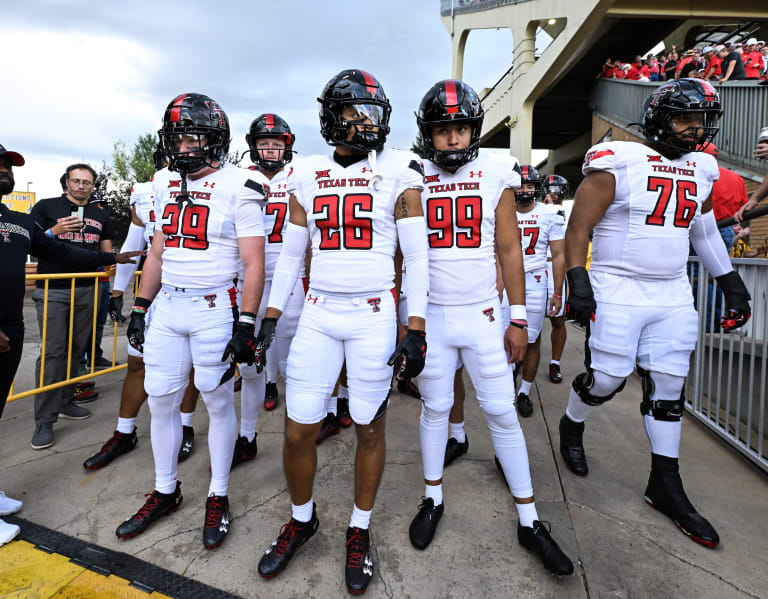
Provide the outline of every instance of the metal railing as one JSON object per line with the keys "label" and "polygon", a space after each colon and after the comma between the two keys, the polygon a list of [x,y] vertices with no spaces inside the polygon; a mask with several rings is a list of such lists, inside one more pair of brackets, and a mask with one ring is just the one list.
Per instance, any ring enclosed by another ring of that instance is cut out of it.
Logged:
{"label": "metal railing", "polygon": [[[739,81],[716,84],[715,87],[719,93],[724,114],[719,123],[720,130],[714,139],[719,151],[719,159],[736,166],[758,173],[765,173],[765,162],[754,158],[753,152],[760,130],[768,124],[768,86],[758,85],[754,82]],[[625,127],[630,123],[640,122],[642,104],[654,88],[667,82],[643,82],[609,79],[598,79],[590,103],[592,110]]]}
{"label": "metal railing", "polygon": [[506,5],[513,5],[531,1],[533,0],[441,0],[440,9],[441,16],[449,16],[482,11]]}
{"label": "metal railing", "polygon": [[[25,279],[36,281],[40,280],[44,281],[44,299],[41,338],[41,360],[38,386],[15,394],[15,380],[12,385],[7,401],[12,401],[35,395],[42,392],[78,383],[90,378],[115,372],[126,368],[127,364],[115,365],[117,346],[117,323],[114,323],[112,347],[111,367],[96,372],[94,355],[96,342],[97,314],[100,291],[99,280],[105,276],[105,272],[93,272],[91,273],[74,273],[39,275],[41,274],[27,275]],[[47,333],[49,281],[62,279],[71,279],[69,317],[67,343],[67,379],[44,385],[46,343],[48,342]],[[84,375],[71,376],[70,368],[72,353],[72,333],[74,317],[75,287],[75,279],[94,278],[94,295],[91,338],[91,342],[89,350],[90,362],[90,371]]]}
{"label": "metal railing", "polygon": [[768,385],[768,259],[732,259],[734,267],[744,281],[751,295],[752,318],[744,327],[730,332],[721,331],[719,321],[725,307],[723,296],[715,281],[711,279],[697,257],[690,257],[688,269],[699,317],[698,343],[692,356],[686,391],[686,408],[687,412],[768,473]]}

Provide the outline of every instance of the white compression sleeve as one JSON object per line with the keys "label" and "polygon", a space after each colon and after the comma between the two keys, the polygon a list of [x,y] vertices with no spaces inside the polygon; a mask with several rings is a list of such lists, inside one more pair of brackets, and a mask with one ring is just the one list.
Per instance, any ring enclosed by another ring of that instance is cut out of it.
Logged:
{"label": "white compression sleeve", "polygon": [[[126,238],[121,248],[121,252],[136,251],[144,249],[145,246],[144,233],[145,228],[136,224],[131,222]],[[135,258],[136,262],[117,265],[113,286],[113,290],[120,291],[124,291],[137,269],[139,259]]]}
{"label": "white compression sleeve", "polygon": [[305,257],[309,237],[309,233],[307,228],[289,222],[283,236],[283,246],[276,264],[267,306],[271,308],[275,308],[283,312],[288,299],[294,289],[300,269]]}
{"label": "white compression sleeve", "polygon": [[733,270],[727,249],[718,230],[713,211],[703,214],[691,224],[690,240],[700,259],[711,275],[716,278]]}
{"label": "white compression sleeve", "polygon": [[427,233],[425,220],[423,216],[417,216],[400,219],[396,221],[400,248],[403,255],[406,274],[406,291],[408,316],[425,318],[428,299],[429,283]]}

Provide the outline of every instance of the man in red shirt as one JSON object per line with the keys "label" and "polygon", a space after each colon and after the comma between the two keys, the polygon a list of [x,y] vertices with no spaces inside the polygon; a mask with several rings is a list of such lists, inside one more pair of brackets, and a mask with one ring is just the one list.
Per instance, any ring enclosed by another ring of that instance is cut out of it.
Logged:
{"label": "man in red shirt", "polygon": [[[712,203],[715,220],[720,221],[732,216],[749,200],[744,180],[737,173],[718,165],[720,176],[719,180],[714,183],[712,190]],[[734,242],[734,235],[732,227],[728,227],[719,230],[729,252]],[[703,151],[716,157],[720,154],[715,144],[711,143]]]}
{"label": "man in red shirt", "polygon": [[757,42],[757,38],[750,38],[747,42],[742,55],[747,79],[759,79],[762,68],[762,58],[758,49],[756,48]]}
{"label": "man in red shirt", "polygon": [[625,78],[629,80],[640,80],[640,73],[639,69],[635,66],[635,62],[630,65],[624,65],[625,70]]}
{"label": "man in red shirt", "polygon": [[727,53],[724,45],[718,45],[714,48],[708,47],[704,47],[703,54],[707,61],[707,65],[704,74],[704,79],[708,80],[713,79],[717,79],[721,76],[722,72],[721,66],[722,60]]}

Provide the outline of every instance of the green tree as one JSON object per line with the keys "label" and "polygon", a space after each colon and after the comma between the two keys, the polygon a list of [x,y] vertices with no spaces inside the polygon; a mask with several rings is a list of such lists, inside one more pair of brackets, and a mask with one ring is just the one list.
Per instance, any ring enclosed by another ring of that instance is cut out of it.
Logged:
{"label": "green tree", "polygon": [[416,154],[423,159],[427,157],[424,149],[423,140],[421,133],[419,133],[412,144],[410,151]]}
{"label": "green tree", "polygon": [[116,185],[124,183],[146,182],[150,180],[155,171],[153,158],[153,154],[157,145],[157,137],[152,132],[139,136],[131,151],[127,150],[125,143],[121,140],[116,141],[113,146],[112,163],[109,176]]}
{"label": "green tree", "polygon": [[101,203],[101,207],[109,213],[115,228],[115,237],[113,241],[113,246],[116,250],[121,247],[126,237],[131,220],[130,193],[131,187],[130,183],[122,182],[115,182],[116,177],[113,170],[104,163],[95,181],[94,194]]}

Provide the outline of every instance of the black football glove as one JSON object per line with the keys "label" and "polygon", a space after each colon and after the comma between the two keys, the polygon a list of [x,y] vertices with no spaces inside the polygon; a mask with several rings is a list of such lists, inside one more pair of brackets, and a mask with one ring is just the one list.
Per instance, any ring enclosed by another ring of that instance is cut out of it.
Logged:
{"label": "black football glove", "polygon": [[566,303],[566,310],[565,314],[567,319],[572,320],[585,327],[593,318],[596,308],[596,304],[588,273],[584,267],[576,267],[571,269],[566,273],[568,284],[568,297]]}
{"label": "black football glove", "polygon": [[144,334],[145,328],[145,320],[146,314],[151,304],[151,300],[139,297],[137,297],[130,315],[129,323],[127,329],[127,335],[130,345],[139,351],[143,353]]}
{"label": "black football glove", "polygon": [[226,346],[221,359],[222,363],[231,357],[232,361],[239,363],[253,364],[256,360],[255,354],[256,348],[256,340],[254,336],[255,325],[248,322],[238,322],[232,337]]}
{"label": "black football glove", "polygon": [[723,292],[727,309],[721,320],[720,325],[723,330],[731,330],[743,326],[749,319],[751,315],[751,309],[749,303],[751,297],[742,279],[735,271],[732,271],[715,279]]}
{"label": "black football glove", "polygon": [[388,361],[388,365],[393,366],[398,357],[402,356],[404,358],[400,367],[400,377],[409,379],[417,376],[424,369],[427,346],[425,332],[416,330],[408,329],[407,334],[397,346]]}
{"label": "black football glove", "polygon": [[114,322],[122,323],[126,321],[126,318],[122,315],[123,305],[123,298],[122,294],[118,296],[114,296],[110,297],[108,309],[109,315]]}
{"label": "black football glove", "polygon": [[275,331],[277,323],[277,319],[273,318],[263,318],[261,324],[260,329],[255,340],[256,344],[255,351],[255,364],[258,372],[260,373],[266,365],[266,357],[267,351],[273,340],[275,335]]}

